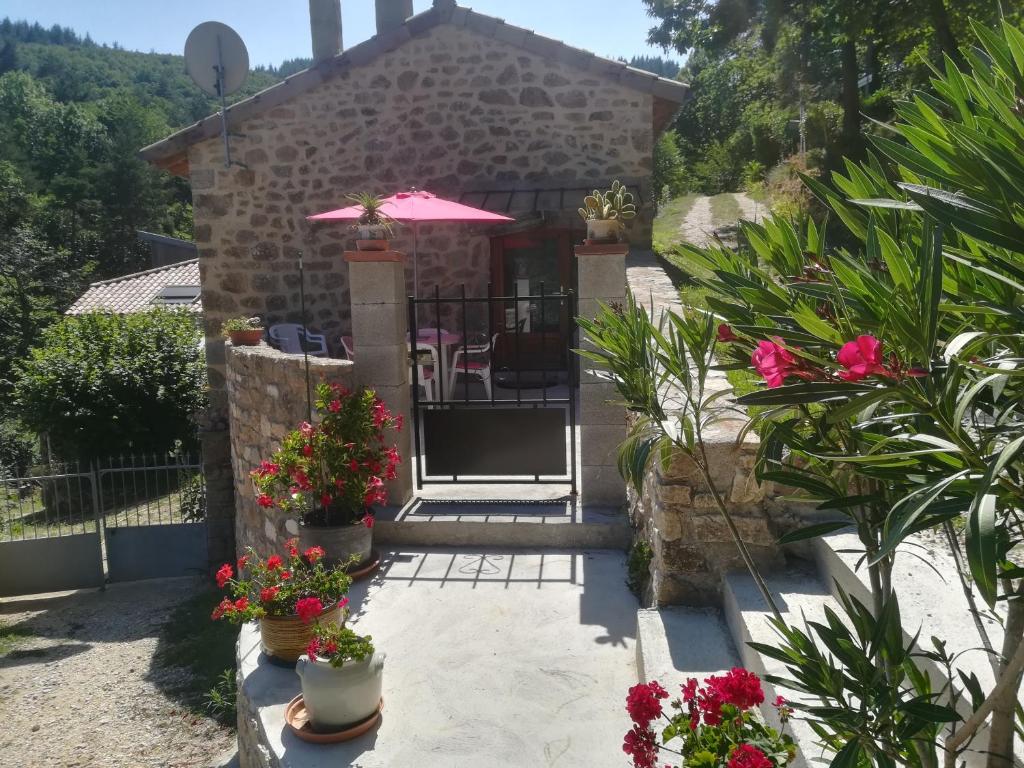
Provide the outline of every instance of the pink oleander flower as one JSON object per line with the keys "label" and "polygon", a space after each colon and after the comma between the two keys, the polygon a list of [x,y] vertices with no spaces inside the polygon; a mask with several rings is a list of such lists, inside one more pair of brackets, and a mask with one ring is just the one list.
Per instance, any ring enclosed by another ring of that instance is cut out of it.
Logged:
{"label": "pink oleander flower", "polygon": [[842,346],[837,355],[837,360],[846,370],[839,373],[839,377],[847,381],[854,382],[862,380],[872,375],[880,375],[890,377],[894,374],[883,363],[882,342],[870,335],[859,335],[855,341],[848,342]]}
{"label": "pink oleander flower", "polygon": [[752,365],[765,380],[768,387],[773,388],[781,386],[784,382],[785,378],[791,375],[796,375],[800,368],[796,358],[792,353],[776,341],[762,340],[752,354],[751,361]]}
{"label": "pink oleander flower", "polygon": [[737,342],[738,338],[733,332],[731,328],[728,324],[722,323],[717,327],[717,341],[724,343]]}

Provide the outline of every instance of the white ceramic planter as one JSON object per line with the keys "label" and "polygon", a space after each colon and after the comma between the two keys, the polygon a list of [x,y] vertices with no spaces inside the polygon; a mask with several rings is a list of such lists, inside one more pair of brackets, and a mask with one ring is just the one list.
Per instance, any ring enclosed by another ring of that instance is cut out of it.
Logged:
{"label": "white ceramic planter", "polygon": [[616,219],[609,219],[603,220],[591,219],[587,221],[587,238],[596,242],[618,242],[622,224]]}
{"label": "white ceramic planter", "polygon": [[376,652],[361,662],[345,662],[340,668],[334,668],[325,660],[312,661],[305,655],[301,656],[296,665],[296,673],[300,676],[303,699],[313,730],[321,732],[333,732],[342,730],[371,716],[378,708],[382,693],[383,671],[386,653]]}
{"label": "white ceramic planter", "polygon": [[300,552],[314,546],[320,546],[326,551],[325,565],[330,566],[340,563],[347,563],[353,554],[360,556],[356,565],[365,563],[370,559],[373,539],[373,529],[367,527],[361,522],[336,526],[300,526],[299,535]]}

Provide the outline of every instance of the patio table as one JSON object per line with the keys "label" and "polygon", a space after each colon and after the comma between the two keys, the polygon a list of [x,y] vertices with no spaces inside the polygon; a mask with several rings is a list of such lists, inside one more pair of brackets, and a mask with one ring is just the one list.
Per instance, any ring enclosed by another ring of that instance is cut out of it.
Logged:
{"label": "patio table", "polygon": [[[439,364],[443,370],[437,372],[437,384],[440,389],[442,400],[444,396],[444,387],[450,367],[451,356],[450,351],[452,346],[461,344],[463,338],[461,334],[441,329],[439,342],[437,329],[417,329],[417,343],[440,347],[438,351],[440,359]],[[411,332],[406,336],[411,342]]]}

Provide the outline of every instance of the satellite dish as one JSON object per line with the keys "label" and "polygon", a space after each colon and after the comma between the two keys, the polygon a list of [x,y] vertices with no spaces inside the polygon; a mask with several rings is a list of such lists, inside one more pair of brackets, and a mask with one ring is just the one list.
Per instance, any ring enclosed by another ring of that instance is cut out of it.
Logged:
{"label": "satellite dish", "polygon": [[223,98],[239,90],[247,79],[249,64],[247,49],[241,38],[231,27],[219,22],[209,21],[200,24],[193,29],[186,40],[184,54],[187,72],[199,88],[208,94]]}

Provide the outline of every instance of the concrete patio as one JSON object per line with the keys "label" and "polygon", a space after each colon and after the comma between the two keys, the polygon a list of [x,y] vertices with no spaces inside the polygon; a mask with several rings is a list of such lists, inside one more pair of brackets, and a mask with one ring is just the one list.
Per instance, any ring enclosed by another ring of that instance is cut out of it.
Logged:
{"label": "concrete patio", "polygon": [[624,554],[614,551],[431,549],[390,551],[376,577],[352,588],[353,625],[388,653],[384,684],[385,712],[379,728],[354,742],[328,747],[305,744],[289,732],[283,720],[284,705],[300,691],[294,671],[269,664],[260,651],[256,626],[244,626],[239,643],[241,685],[239,744],[243,766],[331,766],[449,768],[465,766],[622,766],[621,739],[630,725],[623,706],[627,689],[637,681],[635,662],[636,601],[624,585]]}

